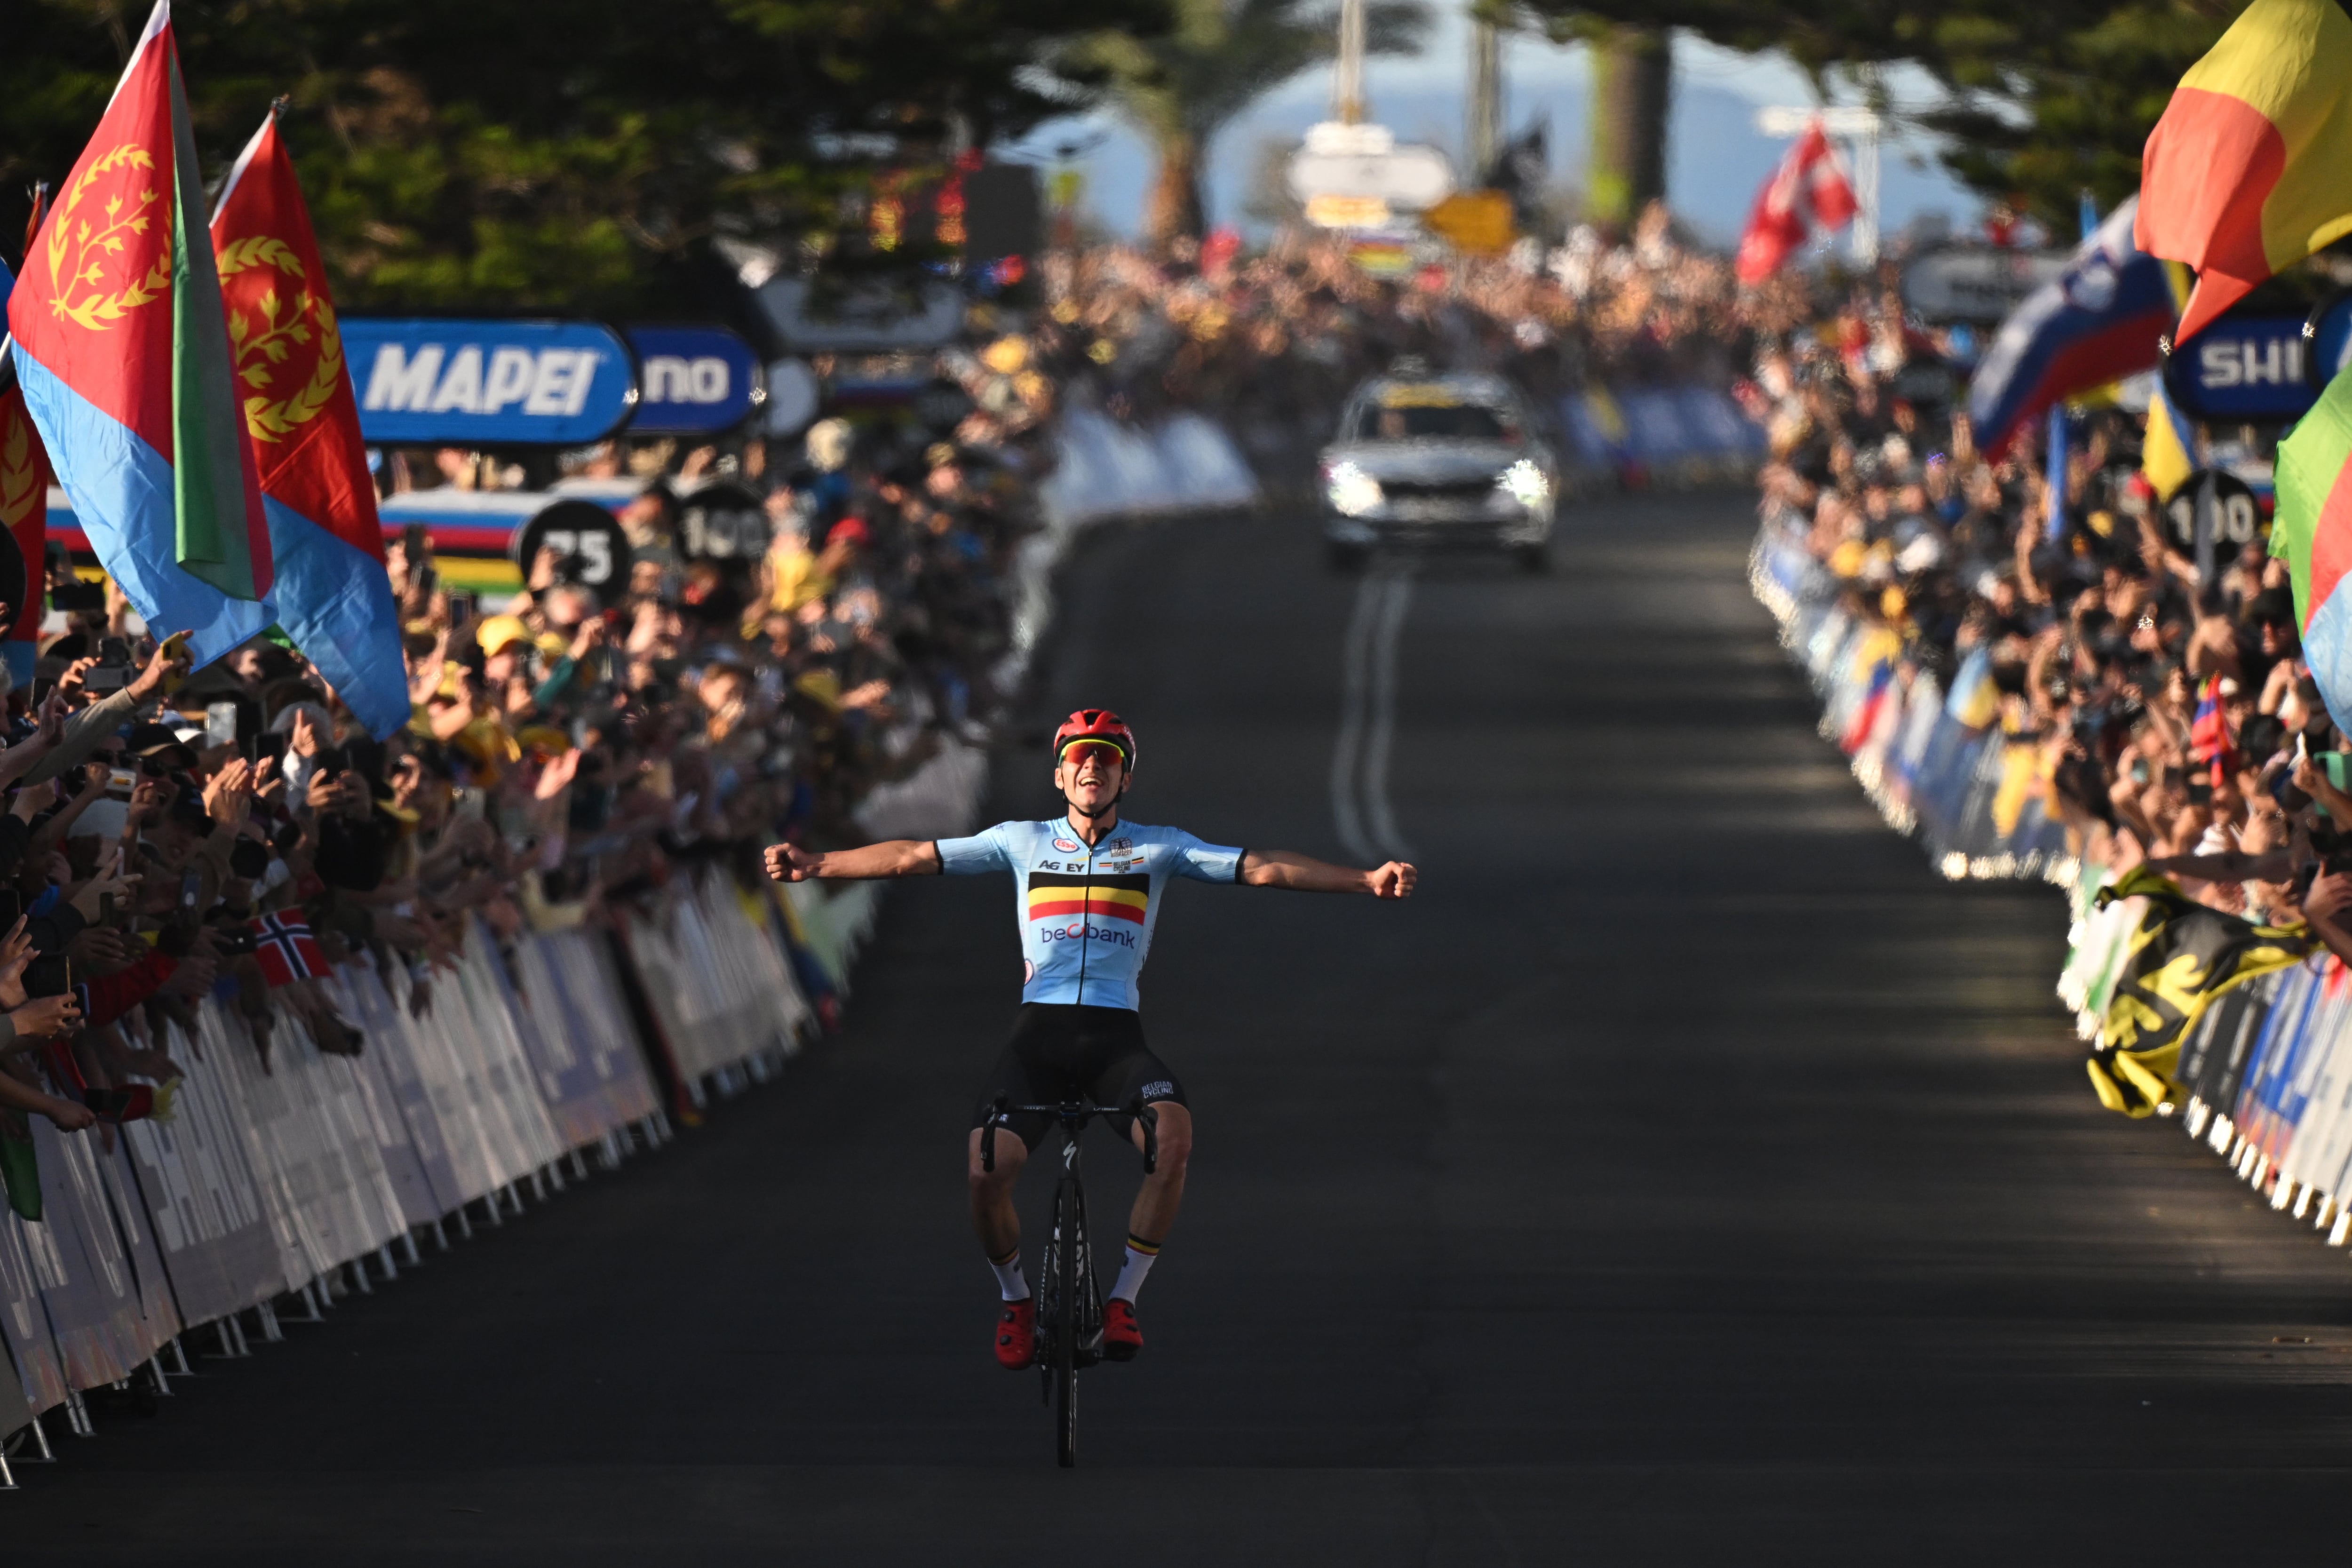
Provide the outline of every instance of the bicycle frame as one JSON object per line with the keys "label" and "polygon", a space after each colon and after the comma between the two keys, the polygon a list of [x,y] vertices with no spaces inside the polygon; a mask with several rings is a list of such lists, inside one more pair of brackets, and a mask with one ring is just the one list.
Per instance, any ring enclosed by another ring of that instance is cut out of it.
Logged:
{"label": "bicycle frame", "polygon": [[1087,1237],[1082,1174],[1082,1136],[1087,1122],[1097,1115],[1130,1115],[1142,1129],[1145,1173],[1157,1171],[1156,1111],[1139,1096],[1123,1108],[1072,1103],[1013,1106],[1000,1095],[980,1128],[982,1171],[994,1171],[993,1134],[1015,1114],[1052,1115],[1064,1129],[1063,1173],[1057,1184],[1052,1223],[1041,1268],[1036,1320],[1042,1401],[1054,1405],[1058,1392],[1057,1457],[1061,1468],[1076,1466],[1076,1373],[1099,1362],[1103,1328],[1103,1299]]}

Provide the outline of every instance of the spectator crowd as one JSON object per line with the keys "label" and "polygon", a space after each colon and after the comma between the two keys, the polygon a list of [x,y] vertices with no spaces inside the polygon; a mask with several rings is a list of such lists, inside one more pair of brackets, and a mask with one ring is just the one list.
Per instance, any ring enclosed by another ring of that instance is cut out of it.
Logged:
{"label": "spectator crowd", "polygon": [[[487,605],[443,576],[427,530],[412,526],[387,542],[388,568],[402,621],[414,717],[387,740],[371,738],[299,651],[263,637],[200,671],[112,589],[97,595],[54,547],[47,567],[54,604],[29,687],[9,692],[0,771],[0,1152],[20,1212],[38,1213],[27,1115],[69,1129],[170,1109],[173,1020],[211,994],[244,1016],[266,1064],[276,1021],[290,1015],[323,1050],[360,1050],[319,975],[350,960],[404,968],[419,1010],[469,940],[498,942],[653,906],[685,868],[717,863],[751,886],[765,843],[863,841],[850,813],[877,783],[910,775],[945,743],[981,740],[1009,636],[1004,579],[1045,458],[1038,413],[1013,406],[974,410],[943,440],[913,421],[822,421],[792,441],[750,438],[682,453],[653,442],[575,454],[580,474],[634,472],[642,487],[616,513],[628,559],[594,585],[582,559],[541,550],[511,600]],[[681,516],[719,482],[756,498],[768,547],[725,557],[692,551]],[[385,472],[478,482],[491,466],[472,453],[393,453]],[[824,967],[795,953],[795,972],[824,1019],[835,1006]]]}
{"label": "spectator crowd", "polygon": [[[511,601],[487,605],[444,577],[427,529],[413,526],[388,542],[388,567],[402,618],[413,719],[387,740],[370,738],[297,649],[263,638],[198,671],[109,585],[99,601],[54,548],[46,573],[55,597],[30,685],[8,692],[0,773],[0,1173],[31,1213],[28,1115],[70,1129],[170,1109],[174,1023],[210,995],[241,1015],[266,1062],[277,1020],[291,1016],[323,1050],[362,1048],[318,976],[352,960],[405,969],[417,1009],[467,942],[617,919],[657,902],[683,868],[716,863],[749,885],[765,842],[858,842],[857,803],[954,741],[981,742],[1017,674],[1011,612],[1017,546],[1034,529],[1054,415],[1074,397],[1135,422],[1190,407],[1241,435],[1263,472],[1300,471],[1352,384],[1402,354],[1507,372],[1538,395],[1577,390],[1591,376],[1730,380],[1738,300],[1727,263],[1684,246],[1659,208],[1620,247],[1579,231],[1561,248],[1373,273],[1336,239],[1291,234],[1248,258],[1225,236],[1163,258],[1113,246],[1046,257],[1034,310],[974,306],[964,338],[918,369],[958,383],[966,401],[950,417],[827,418],[789,439],[743,436],[698,449],[642,438],[570,455],[562,467],[577,479],[636,483],[616,513],[627,560],[607,581],[585,581],[580,560],[540,551]],[[392,450],[382,467],[386,489],[513,486],[521,474],[484,453]],[[704,549],[688,520],[716,485],[757,507],[765,548]],[[835,1005],[822,967],[793,956],[821,1017]],[[854,375],[856,365],[821,361],[821,376]]]}
{"label": "spectator crowd", "polygon": [[[1820,319],[1759,331],[1752,375],[1739,394],[1769,431],[1772,457],[1759,475],[1765,528],[1804,545],[1852,621],[1879,633],[1897,689],[1927,679],[1969,709],[1963,721],[2002,736],[2008,753],[2032,759],[2016,775],[2023,794],[2064,827],[2070,854],[2116,876],[2145,864],[2209,907],[2281,925],[2352,905],[2352,810],[2337,733],[2305,660],[2286,564],[2265,551],[2267,522],[2242,542],[2217,530],[2206,560],[2142,471],[2141,418],[2118,407],[2089,411],[2053,467],[2039,424],[1990,452],[1947,396],[1906,397],[1906,385],[1948,386],[1919,372],[1945,369],[1952,344],[1905,321],[1898,300],[1862,291]],[[2273,452],[2257,430],[2207,432],[2200,461],[2263,479]],[[1990,674],[1979,699],[1954,686],[1977,655]],[[2326,919],[2313,929],[2352,952]]]}

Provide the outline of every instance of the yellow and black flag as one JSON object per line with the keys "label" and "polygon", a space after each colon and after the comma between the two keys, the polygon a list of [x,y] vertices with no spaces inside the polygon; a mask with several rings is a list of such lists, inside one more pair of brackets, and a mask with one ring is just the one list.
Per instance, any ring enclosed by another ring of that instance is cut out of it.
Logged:
{"label": "yellow and black flag", "polygon": [[2245,981],[2299,963],[2315,946],[2306,929],[2263,927],[2193,901],[2173,881],[2137,867],[2096,895],[2099,909],[2117,899],[2139,896],[2148,903],[2129,938],[2087,1069],[2100,1100],[2106,1108],[2138,1119],[2179,1096],[2176,1074],[2183,1040],[2213,1001]]}

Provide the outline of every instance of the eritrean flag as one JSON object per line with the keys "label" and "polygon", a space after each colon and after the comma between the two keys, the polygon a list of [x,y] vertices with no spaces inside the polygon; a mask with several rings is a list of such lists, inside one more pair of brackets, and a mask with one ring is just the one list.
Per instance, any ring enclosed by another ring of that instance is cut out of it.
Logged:
{"label": "eritrean flag", "polygon": [[275,562],[278,623],[373,736],[384,740],[411,717],[398,616],[384,562],[382,530],[337,320],[307,210],[273,110],[235,163],[215,208],[211,232],[246,426],[256,461]]}
{"label": "eritrean flag", "polygon": [[272,555],[253,458],[242,431],[220,285],[203,217],[203,192],[166,0],[159,0],[104,116],[29,248],[7,311],[25,402],[81,525],[103,564],[157,636],[189,628],[197,664],[226,653],[271,624]]}
{"label": "eritrean flag", "polygon": [[2305,656],[2329,710],[2340,726],[2352,718],[2352,590],[2340,587],[2352,563],[2352,370],[2336,376],[2277,450],[2275,474],[2277,505],[2271,548],[2288,563]]}
{"label": "eritrean flag", "polygon": [[2187,72],[2145,145],[2137,241],[2149,252],[2198,268],[2198,282],[2179,326],[2175,343],[2187,341],[2265,279],[2352,229],[2352,23],[2338,0],[2253,0],[2207,55]]}
{"label": "eritrean flag", "polygon": [[1148,873],[1108,875],[1076,875],[1031,872],[1026,885],[1027,914],[1030,920],[1059,918],[1115,919],[1142,924],[1147,915],[1150,879]]}

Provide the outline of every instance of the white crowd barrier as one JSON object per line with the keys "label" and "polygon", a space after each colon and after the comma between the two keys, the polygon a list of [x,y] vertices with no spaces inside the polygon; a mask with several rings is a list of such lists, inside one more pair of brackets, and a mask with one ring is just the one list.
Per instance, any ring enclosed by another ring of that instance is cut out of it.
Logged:
{"label": "white crowd barrier", "polygon": [[[769,1074],[817,1025],[809,988],[845,996],[848,969],[877,916],[877,885],[742,888],[709,868],[671,887],[619,934],[581,927],[524,936],[503,954],[478,925],[456,969],[434,973],[425,1008],[407,973],[355,959],[323,984],[363,1040],[358,1055],[329,1054],[280,1009],[265,1055],[245,1017],[218,1000],[202,1004],[194,1039],[171,1027],[157,1044],[184,1067],[170,1120],[66,1135],[33,1118],[44,1212],[38,1222],[0,1212],[0,1348],[14,1376],[0,1375],[0,1436],[26,1428],[47,1448],[39,1417],[63,1406],[71,1430],[89,1429],[81,1391],[187,1368],[179,1335],[211,1324],[224,1355],[247,1353],[247,1313],[265,1339],[279,1337],[280,1304],[320,1317],[337,1296],[369,1290],[420,1258],[419,1233],[448,1246],[448,1221],[470,1236],[469,1205],[488,1222],[520,1210],[524,1185],[541,1194],[587,1173],[590,1150],[608,1167],[671,1136],[659,1081],[665,1070],[692,1104]],[[908,780],[875,792],[873,819],[951,833],[970,824],[985,769],[982,753],[952,742]],[[634,968],[643,1005],[634,1005],[620,966]]]}
{"label": "white crowd barrier", "polygon": [[1049,523],[1056,530],[1108,517],[1238,508],[1255,505],[1260,494],[1254,474],[1229,436],[1201,416],[1182,412],[1149,429],[1122,425],[1094,410],[1074,408],[1065,416],[1057,434],[1055,470],[1039,489],[1040,500]]}

